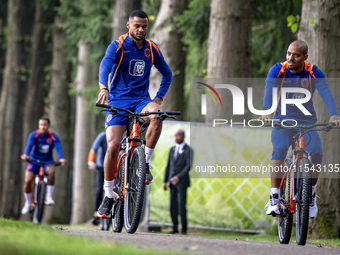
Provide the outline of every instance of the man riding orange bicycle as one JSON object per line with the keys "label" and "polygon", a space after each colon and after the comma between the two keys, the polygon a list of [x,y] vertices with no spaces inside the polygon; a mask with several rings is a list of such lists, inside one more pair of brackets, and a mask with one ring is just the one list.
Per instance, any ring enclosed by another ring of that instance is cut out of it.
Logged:
{"label": "man riding orange bicycle", "polygon": [[[48,174],[48,178],[45,202],[46,205],[53,205],[54,201],[52,195],[54,188],[54,176],[55,168],[53,160],[53,148],[56,148],[61,165],[64,166],[66,162],[64,158],[60,140],[56,134],[49,130],[50,126],[50,120],[47,118],[39,118],[39,129],[31,133],[29,136],[24,154],[21,155],[21,159],[25,161],[29,159],[30,155],[33,160],[38,160],[52,163],[44,165],[44,169]],[[21,212],[22,214],[26,214],[30,211],[32,192],[32,183],[36,174],[39,172],[40,164],[33,162],[28,164],[26,170],[24,190],[25,204]]]}
{"label": "man riding orange bicycle", "polygon": [[[263,104],[263,109],[266,110],[270,109],[272,105],[272,94],[273,88],[278,88],[279,94],[282,87],[302,88],[311,91],[312,96],[316,88],[326,105],[330,113],[330,117],[329,122],[334,122],[338,127],[340,124],[340,118],[337,112],[335,102],[325,78],[325,76],[319,68],[306,62],[308,55],[308,47],[305,42],[297,40],[290,44],[288,48],[285,62],[275,64],[270,70],[267,76]],[[302,105],[312,114],[306,115],[295,105],[287,105],[286,114],[284,115],[281,108],[281,98],[278,102],[274,115],[266,115],[262,116],[262,120],[269,123],[273,118],[279,120],[288,119],[295,120],[298,124],[309,125],[316,123],[317,119],[313,104],[312,98],[307,102]],[[286,155],[292,140],[293,132],[291,129],[283,129],[277,130],[273,128],[271,136],[273,147],[273,152],[271,162],[271,169],[282,169]],[[267,208],[266,214],[275,216],[280,214],[279,206],[280,206],[279,188],[284,173],[282,172],[271,172],[271,193],[269,201],[266,206]],[[313,151],[312,164],[320,164],[322,161],[322,146],[320,137],[317,132],[310,132],[306,139],[306,150]],[[313,171],[312,180],[312,203],[309,210],[309,218],[316,218],[318,211],[316,201],[315,189],[318,177],[317,173]],[[301,94],[297,93],[288,93],[287,98],[301,98]]]}
{"label": "man riding orange bicycle", "polygon": [[[148,17],[146,13],[140,10],[136,10],[130,13],[127,25],[129,32],[110,44],[101,63],[99,71],[99,78],[100,92],[98,98],[97,103],[103,103],[108,102],[109,105],[126,109],[135,112],[153,112],[162,111],[161,104],[165,95],[168,90],[172,80],[172,72],[162,56],[161,52],[155,43],[145,39],[148,23]],[[106,112],[106,125],[107,151],[104,162],[104,186],[105,196],[102,203],[97,212],[99,217],[108,217],[112,208],[114,195],[113,191],[114,181],[117,171],[117,159],[123,134],[129,124],[129,120],[126,116],[118,115],[113,115],[109,112]],[[146,183],[151,183],[153,178],[149,168],[149,162],[162,130],[162,121],[157,119],[155,115],[151,115],[142,119],[151,120],[146,136],[145,157],[146,155]],[[157,68],[162,75],[162,79],[159,90],[155,98],[151,101],[149,93],[149,76],[153,65]]]}

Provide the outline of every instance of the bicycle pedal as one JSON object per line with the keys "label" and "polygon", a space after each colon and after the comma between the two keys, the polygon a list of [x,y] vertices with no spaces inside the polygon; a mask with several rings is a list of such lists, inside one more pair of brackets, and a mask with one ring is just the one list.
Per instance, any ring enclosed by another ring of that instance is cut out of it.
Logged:
{"label": "bicycle pedal", "polygon": [[288,212],[288,208],[287,208],[282,204],[280,204],[279,211],[280,211],[280,215],[276,216],[277,217],[286,217],[286,216]]}
{"label": "bicycle pedal", "polygon": [[106,214],[104,214],[102,215],[97,217],[102,218],[110,219],[111,217],[110,216],[106,216]]}

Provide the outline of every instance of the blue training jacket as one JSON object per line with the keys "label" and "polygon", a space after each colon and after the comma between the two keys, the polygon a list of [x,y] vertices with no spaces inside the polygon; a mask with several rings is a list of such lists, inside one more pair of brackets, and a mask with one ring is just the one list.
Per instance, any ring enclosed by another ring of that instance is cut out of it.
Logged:
{"label": "blue training jacket", "polygon": [[[99,167],[103,167],[105,155],[107,150],[106,132],[102,132],[97,135],[97,136],[91,147],[91,149],[88,156],[88,161],[94,162],[96,158],[96,166]],[[98,157],[96,157],[96,153],[98,150],[97,156]]]}
{"label": "blue training jacket", "polygon": [[28,157],[31,153],[31,158],[43,161],[53,161],[53,148],[57,148],[56,149],[59,159],[63,159],[64,158],[62,149],[61,142],[58,135],[49,130],[47,134],[43,134],[39,129],[30,134],[27,143],[24,154],[28,155]]}
{"label": "blue training jacket", "polygon": [[[263,109],[266,110],[271,108],[272,104],[272,89],[276,87],[280,94],[280,88],[282,83],[282,87],[294,87],[303,88],[309,90],[313,96],[316,87],[330,113],[330,116],[337,115],[336,104],[324,75],[322,71],[315,66],[305,62],[304,69],[299,73],[292,73],[288,68],[287,61],[282,63],[276,63],[270,70],[267,76],[263,104]],[[316,122],[317,118],[312,99],[302,105],[313,115],[304,115],[297,106],[288,104],[285,117],[281,115],[281,96],[277,106],[276,113],[274,119],[293,119],[301,123],[312,124]],[[300,93],[287,93],[287,98],[297,98],[301,96]]]}
{"label": "blue training jacket", "polygon": [[164,97],[168,90],[172,80],[172,73],[169,67],[165,61],[161,52],[155,43],[149,40],[143,39],[144,43],[141,49],[139,49],[133,40],[129,37],[128,34],[123,35],[117,40],[112,42],[108,47],[105,55],[100,65],[99,72],[99,84],[101,89],[105,88],[109,90],[109,102],[115,99],[135,99],[150,98],[149,92],[149,78],[152,65],[156,67],[162,75],[162,78],[159,90],[155,97],[165,98]]}

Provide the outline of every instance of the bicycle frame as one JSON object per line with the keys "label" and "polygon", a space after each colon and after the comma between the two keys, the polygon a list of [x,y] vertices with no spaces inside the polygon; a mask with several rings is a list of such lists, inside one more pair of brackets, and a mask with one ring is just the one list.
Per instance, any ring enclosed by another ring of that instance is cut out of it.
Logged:
{"label": "bicycle frame", "polygon": [[[128,233],[134,233],[138,226],[140,219],[143,205],[145,184],[149,184],[149,180],[145,180],[146,170],[145,155],[144,150],[146,143],[145,139],[140,139],[140,134],[146,130],[143,126],[156,119],[163,121],[167,118],[175,118],[168,115],[180,115],[180,112],[147,112],[131,112],[130,110],[96,103],[96,106],[104,108],[113,115],[119,114],[128,117],[130,125],[123,139],[118,153],[119,157],[117,164],[117,170],[115,176],[115,180],[119,175],[120,181],[117,185],[118,189],[114,191],[115,196],[120,196],[118,202],[119,203],[124,202],[124,207],[123,207],[119,207],[119,213],[117,217],[115,217],[117,212],[115,206],[112,214],[114,227],[113,228],[114,232],[121,232],[122,226],[122,217],[124,218],[124,224],[125,228]],[[150,116],[146,121],[142,118],[148,116]],[[124,209],[124,214],[122,216],[122,208]],[[121,165],[124,158],[124,166]],[[125,176],[120,176],[121,172]],[[124,144],[127,146],[124,148]]]}
{"label": "bicycle frame", "polygon": [[[311,205],[312,197],[312,180],[313,176],[311,172],[310,172],[312,164],[312,152],[305,149],[307,147],[305,136],[310,132],[323,131],[329,131],[334,128],[337,128],[334,123],[323,123],[307,126],[303,125],[295,126],[285,126],[278,124],[274,126],[277,129],[285,128],[292,129],[293,134],[293,138],[291,146],[292,150],[291,155],[287,156],[284,162],[285,172],[280,184],[280,192],[281,196],[280,203],[280,213],[278,223],[278,232],[280,244],[288,244],[290,239],[293,221],[293,214],[295,214],[296,234],[296,241],[298,245],[305,245],[308,233],[308,223],[310,215],[309,209]],[[320,129],[316,127],[324,127]]]}
{"label": "bicycle frame", "polygon": [[296,203],[298,199],[297,188],[298,186],[299,188],[299,182],[301,178],[301,174],[299,171],[299,166],[301,158],[307,158],[309,162],[312,162],[312,152],[310,151],[305,150],[305,137],[301,135],[298,141],[295,146],[295,142],[293,139],[292,148],[296,147],[294,148],[296,149],[292,149],[292,162],[289,168],[285,173],[281,181],[280,188],[281,190],[284,183],[285,178],[286,174],[290,174],[290,202],[288,210],[288,213],[295,213],[296,209]]}
{"label": "bicycle frame", "polygon": [[[139,141],[142,145],[145,145],[145,140],[141,139],[140,138],[140,131],[139,133],[140,126],[139,122],[137,118],[134,118],[134,119],[131,132],[129,128],[127,130],[127,135],[125,140],[127,145],[125,149],[125,152],[120,158],[117,165],[117,170],[115,178],[117,177],[119,167],[123,158],[126,159],[127,157],[127,159],[131,158],[132,152],[133,154],[134,149],[138,144]],[[126,181],[130,174],[128,170],[130,161],[129,160],[125,160],[124,171],[124,180],[123,193],[121,199],[124,202],[126,187],[127,189],[127,185]]]}

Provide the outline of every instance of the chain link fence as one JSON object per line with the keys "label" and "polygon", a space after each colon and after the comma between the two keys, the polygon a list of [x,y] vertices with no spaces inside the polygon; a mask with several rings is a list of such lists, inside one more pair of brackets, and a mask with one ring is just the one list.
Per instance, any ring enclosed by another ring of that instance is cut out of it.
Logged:
{"label": "chain link fence", "polygon": [[[195,124],[187,122],[168,121],[164,122],[162,134],[150,163],[155,182],[150,186],[150,194],[149,198],[150,204],[149,222],[163,224],[171,224],[170,211],[169,207],[170,203],[169,191],[164,191],[162,185],[170,148],[175,145],[174,135],[178,129],[183,129],[186,133],[186,141],[194,150],[193,166],[190,173],[191,179],[191,186],[188,190],[187,209],[189,226],[203,227],[241,231],[256,231],[270,227],[273,217],[265,215],[264,207],[268,201],[270,189],[270,179],[269,173],[260,174],[256,173],[243,174],[236,177],[217,173],[200,173],[202,162],[207,165],[215,165],[217,159],[220,165],[231,165],[238,169],[242,166],[259,166],[269,165],[272,148],[270,140],[270,129],[230,128],[226,130],[211,129],[207,124]],[[202,142],[201,136],[210,137]],[[219,158],[217,154],[221,154],[223,161]],[[213,136],[209,136],[209,132],[214,132]]]}

